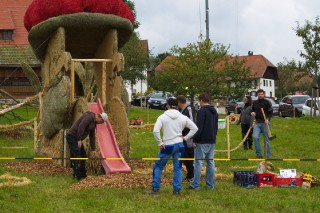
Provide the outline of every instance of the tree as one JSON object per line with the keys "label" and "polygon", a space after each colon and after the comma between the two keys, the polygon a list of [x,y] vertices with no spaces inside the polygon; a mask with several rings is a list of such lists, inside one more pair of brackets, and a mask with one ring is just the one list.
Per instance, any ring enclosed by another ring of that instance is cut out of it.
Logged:
{"label": "tree", "polygon": [[124,55],[125,63],[125,67],[124,72],[120,72],[123,79],[130,82],[131,86],[135,84],[137,80],[145,80],[146,78],[145,72],[148,66],[149,59],[148,56],[149,55],[148,51],[142,44],[137,33],[133,33],[133,34],[130,39],[121,50],[121,51]]}
{"label": "tree", "polygon": [[314,76],[314,85],[318,87],[318,68],[320,61],[320,39],[319,35],[320,31],[320,24],[319,15],[316,19],[314,24],[307,20],[306,19],[305,25],[301,26],[299,22],[297,22],[297,27],[294,29],[296,33],[296,35],[302,38],[304,49],[305,52],[300,51],[300,56],[305,59],[305,66]]}
{"label": "tree", "polygon": [[[301,26],[300,25],[298,21],[297,24],[297,28],[295,29],[297,36],[301,37],[302,39],[303,44],[305,52],[300,51],[300,56],[304,58],[306,60],[305,65],[310,71],[314,76],[314,86],[315,90],[312,90],[312,98],[319,97],[319,93],[318,72],[320,60],[320,39],[319,35],[320,31],[320,23],[319,16],[317,16],[314,24],[307,20],[306,21],[305,25]],[[311,108],[313,112],[313,115],[315,118],[316,114],[316,107],[313,107],[313,103],[317,100],[315,98],[314,101],[311,101]]]}
{"label": "tree", "polygon": [[285,96],[287,94],[293,94],[298,91],[301,91],[310,90],[310,86],[309,84],[309,88],[307,84],[310,82],[301,82],[301,79],[303,79],[309,76],[309,74],[304,67],[303,68],[301,62],[297,63],[295,60],[287,61],[285,58],[285,61],[277,64],[277,67],[279,79],[277,83],[277,87],[278,87],[276,96],[281,97]]}
{"label": "tree", "polygon": [[[140,40],[139,35],[137,32],[133,32],[133,33],[129,41],[122,47],[121,52],[124,54],[125,66],[124,72],[121,72],[121,75],[124,80],[130,82],[131,89],[134,84],[136,84],[137,79],[138,80],[142,80],[146,79],[145,71],[148,66],[149,60],[149,50],[145,48],[142,44]],[[139,27],[140,23],[137,21],[135,8],[135,4],[133,1],[129,0],[123,0],[130,8],[133,12],[135,19],[134,25],[134,29],[137,29]]]}
{"label": "tree", "polygon": [[148,83],[148,85],[154,89],[159,90],[159,88],[157,86],[155,76],[155,69],[167,56],[171,56],[171,54],[167,52],[163,52],[165,53],[161,53],[154,57],[155,56],[151,55],[150,60],[150,69],[147,77]]}
{"label": "tree", "polygon": [[194,96],[199,93],[206,92],[217,98],[224,97],[239,97],[245,94],[250,86],[248,81],[249,69],[244,67],[244,62],[231,57],[227,55],[228,48],[221,44],[214,44],[210,41],[201,41],[194,43],[190,43],[185,47],[181,48],[175,45],[171,50],[172,57],[168,57],[164,60],[162,69],[156,72],[156,79],[157,85],[161,90],[174,92],[178,94],[190,95],[193,102]]}

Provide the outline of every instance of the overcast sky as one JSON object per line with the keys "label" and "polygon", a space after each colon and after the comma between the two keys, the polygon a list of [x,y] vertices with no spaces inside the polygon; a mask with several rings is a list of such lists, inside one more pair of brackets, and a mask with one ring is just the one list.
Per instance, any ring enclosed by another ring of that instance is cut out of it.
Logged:
{"label": "overcast sky", "polygon": [[[229,54],[238,55],[247,55],[248,51],[253,51],[254,54],[259,54],[263,55],[275,65],[280,62],[284,62],[284,58],[290,59],[303,60],[299,57],[298,50],[303,50],[302,42],[300,38],[296,36],[293,28],[297,27],[297,20],[302,26],[308,20],[314,23],[316,16],[320,16],[320,0],[209,0],[209,28],[210,39],[215,43],[221,43],[225,45],[230,45]],[[137,19],[141,24],[137,31],[140,33],[140,38],[149,40],[149,47],[154,55],[168,51],[172,46],[177,45],[182,48],[188,43],[192,43],[197,42],[200,34],[206,35],[205,16],[205,0],[134,0],[137,14]]]}

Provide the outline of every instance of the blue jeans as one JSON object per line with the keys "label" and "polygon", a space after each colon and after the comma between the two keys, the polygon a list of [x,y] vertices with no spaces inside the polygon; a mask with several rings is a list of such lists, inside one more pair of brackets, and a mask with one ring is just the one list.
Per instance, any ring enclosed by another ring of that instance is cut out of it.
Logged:
{"label": "blue jeans", "polygon": [[173,185],[174,191],[180,191],[182,187],[182,161],[181,161],[177,159],[184,155],[184,146],[183,142],[171,145],[166,145],[165,148],[158,153],[158,158],[160,158],[160,160],[155,161],[153,169],[153,176],[152,185],[153,189],[158,190],[160,189],[162,172],[169,158],[173,157],[173,165],[174,169],[173,180]]}
{"label": "blue jeans", "polygon": [[201,172],[203,164],[204,159],[206,159],[206,184],[209,189],[213,189],[215,186],[214,159],[213,161],[214,156],[214,152],[215,144],[197,144],[194,154],[195,158],[194,165],[194,178],[190,185],[191,187],[195,189],[199,189],[200,188],[200,184]]}
{"label": "blue jeans", "polygon": [[[256,152],[256,156],[262,157],[261,149],[260,144],[260,134],[263,134],[264,140],[264,149],[265,149],[267,145],[267,153],[266,157],[269,158],[271,157],[270,141],[268,135],[268,131],[265,123],[256,123],[254,126],[253,130],[253,134],[255,146]],[[266,153],[266,150],[264,150],[264,153]]]}

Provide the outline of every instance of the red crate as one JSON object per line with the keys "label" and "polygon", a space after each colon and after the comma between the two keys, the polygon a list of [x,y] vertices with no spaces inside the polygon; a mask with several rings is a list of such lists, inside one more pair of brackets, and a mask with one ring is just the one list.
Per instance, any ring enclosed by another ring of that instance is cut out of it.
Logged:
{"label": "red crate", "polygon": [[303,179],[301,178],[286,178],[276,177],[276,180],[275,185],[278,186],[301,186],[303,183]]}
{"label": "red crate", "polygon": [[258,187],[271,187],[275,186],[275,174],[267,173],[258,173]]}

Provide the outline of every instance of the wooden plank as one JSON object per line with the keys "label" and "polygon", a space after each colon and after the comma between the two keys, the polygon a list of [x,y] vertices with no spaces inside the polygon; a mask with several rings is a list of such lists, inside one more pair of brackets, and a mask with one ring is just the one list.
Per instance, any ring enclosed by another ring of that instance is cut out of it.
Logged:
{"label": "wooden plank", "polygon": [[106,89],[107,81],[107,71],[106,62],[103,62],[102,65],[102,90],[101,92],[102,104],[104,108],[106,105],[106,93],[107,87]]}
{"label": "wooden plank", "polygon": [[112,62],[112,59],[72,59],[73,62]]}
{"label": "wooden plank", "polygon": [[70,99],[71,105],[74,101],[74,97],[75,87],[74,89],[75,85],[75,61],[72,60],[71,63],[71,82],[70,95]]}

